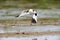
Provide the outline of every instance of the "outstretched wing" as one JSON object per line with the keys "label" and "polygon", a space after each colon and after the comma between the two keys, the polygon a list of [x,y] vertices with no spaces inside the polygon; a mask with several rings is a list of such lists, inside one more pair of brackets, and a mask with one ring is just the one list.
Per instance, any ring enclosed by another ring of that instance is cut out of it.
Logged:
{"label": "outstretched wing", "polygon": [[30,9],[28,10],[23,10],[20,15],[17,16],[19,17],[24,16],[29,14],[33,14],[37,12],[35,11],[34,11]]}
{"label": "outstretched wing", "polygon": [[27,11],[29,10],[23,10],[19,16],[19,17],[29,14],[31,14]]}

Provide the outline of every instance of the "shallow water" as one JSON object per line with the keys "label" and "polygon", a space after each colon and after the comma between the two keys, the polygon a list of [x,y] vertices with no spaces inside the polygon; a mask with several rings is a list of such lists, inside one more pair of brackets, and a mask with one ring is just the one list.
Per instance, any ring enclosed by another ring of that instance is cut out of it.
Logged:
{"label": "shallow water", "polygon": [[6,26],[6,28],[2,27],[0,27],[0,33],[13,32],[30,32],[28,31],[33,32],[41,32],[54,31],[60,31],[60,25],[58,26],[52,25],[48,25],[36,26],[24,26],[16,25],[14,26]]}
{"label": "shallow water", "polygon": [[[1,24],[0,25],[0,33],[14,32],[30,32],[28,31],[35,32],[40,32],[53,31],[60,31],[60,25],[47,25],[33,26],[23,26],[19,25],[11,26],[12,25],[5,26]],[[0,40],[37,40],[35,39],[40,40],[60,40],[60,35],[43,35],[41,36],[35,36],[25,37],[19,36],[21,37],[6,37],[8,38],[4,37],[0,38]],[[16,17],[15,16],[21,13],[22,10],[20,9],[3,9],[1,10],[0,11],[0,20],[5,20],[10,19],[8,20],[12,19],[16,19]],[[38,18],[60,18],[60,9],[52,10],[41,10],[37,9],[36,11],[38,12]],[[26,16],[22,18],[18,18],[21,19],[27,18],[27,16]],[[28,17],[31,17],[31,15],[28,15]]]}
{"label": "shallow water", "polygon": [[[58,9],[52,10],[54,9],[48,10],[44,10],[40,9],[42,10],[38,9],[34,9],[36,10],[38,14],[38,18],[60,18],[60,9]],[[15,9],[17,8],[13,9],[15,8],[11,9],[1,9],[0,12],[0,20],[3,19],[13,19],[11,18],[16,19],[16,17],[14,16],[21,14],[22,9],[21,11],[21,9]],[[28,15],[28,17],[31,17],[31,15]],[[27,18],[27,14],[25,17]]]}
{"label": "shallow water", "polygon": [[12,37],[4,38],[0,38],[0,40],[60,40],[60,35],[53,35],[55,36],[49,35],[46,35],[42,36],[36,36],[24,37]]}

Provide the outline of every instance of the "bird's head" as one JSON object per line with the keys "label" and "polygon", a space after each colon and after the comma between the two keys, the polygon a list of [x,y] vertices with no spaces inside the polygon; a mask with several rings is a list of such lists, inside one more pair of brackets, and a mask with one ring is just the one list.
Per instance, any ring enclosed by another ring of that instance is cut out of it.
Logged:
{"label": "bird's head", "polygon": [[33,9],[29,9],[29,13],[32,14],[38,13]]}
{"label": "bird's head", "polygon": [[33,9],[29,9],[29,12],[32,13],[33,13],[34,10]]}

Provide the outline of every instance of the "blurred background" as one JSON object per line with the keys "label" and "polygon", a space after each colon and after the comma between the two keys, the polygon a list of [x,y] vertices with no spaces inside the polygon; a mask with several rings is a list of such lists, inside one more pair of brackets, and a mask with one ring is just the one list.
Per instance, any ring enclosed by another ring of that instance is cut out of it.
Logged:
{"label": "blurred background", "polygon": [[39,9],[60,9],[60,0],[0,0],[0,9],[5,8],[19,8],[26,9],[30,8]]}

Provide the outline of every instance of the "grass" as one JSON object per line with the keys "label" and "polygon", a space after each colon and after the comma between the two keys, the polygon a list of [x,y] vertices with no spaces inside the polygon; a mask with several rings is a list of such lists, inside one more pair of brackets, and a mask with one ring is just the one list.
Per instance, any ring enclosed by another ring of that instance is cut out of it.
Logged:
{"label": "grass", "polygon": [[[60,1],[58,0],[53,0],[47,1],[49,0],[0,0],[0,7],[1,9],[4,8],[2,9],[7,8],[20,8],[25,9],[23,8],[27,9],[29,8],[40,9],[49,9],[56,8],[60,9],[60,8],[59,4],[60,6]],[[33,3],[34,5],[32,5]],[[27,6],[27,4],[28,4],[28,5]],[[36,4],[37,5],[35,5],[35,4]]]}

